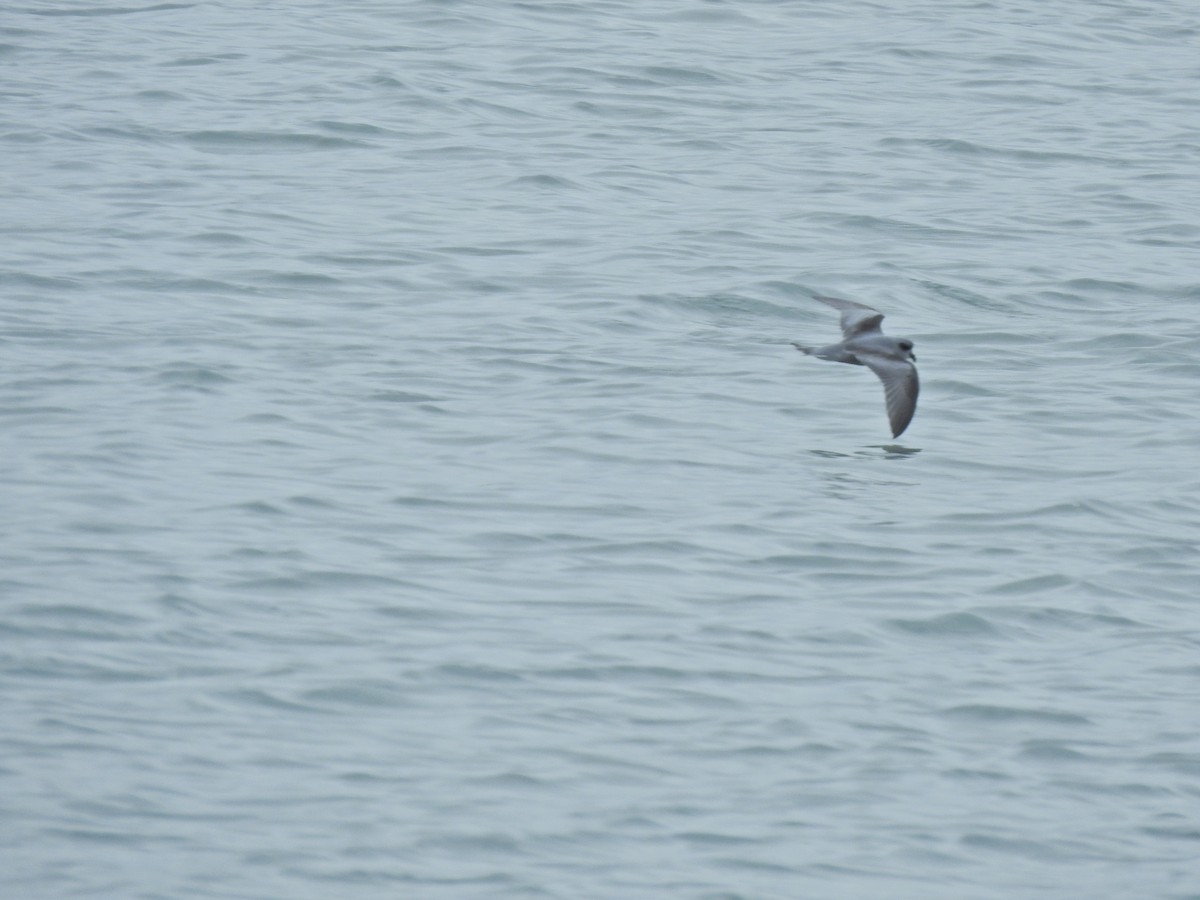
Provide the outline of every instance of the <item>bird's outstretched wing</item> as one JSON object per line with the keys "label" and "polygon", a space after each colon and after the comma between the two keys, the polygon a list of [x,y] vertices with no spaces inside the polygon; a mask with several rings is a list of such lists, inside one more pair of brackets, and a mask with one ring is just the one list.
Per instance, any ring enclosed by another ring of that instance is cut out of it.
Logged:
{"label": "bird's outstretched wing", "polygon": [[873,354],[859,354],[859,359],[879,377],[884,387],[887,412],[894,438],[899,436],[909,425],[914,415],[919,391],[919,381],[916,367],[907,361],[893,359]]}
{"label": "bird's outstretched wing", "polygon": [[856,336],[881,333],[881,325],[884,315],[871,307],[848,300],[820,295],[813,295],[815,299],[841,311],[840,324],[846,341]]}

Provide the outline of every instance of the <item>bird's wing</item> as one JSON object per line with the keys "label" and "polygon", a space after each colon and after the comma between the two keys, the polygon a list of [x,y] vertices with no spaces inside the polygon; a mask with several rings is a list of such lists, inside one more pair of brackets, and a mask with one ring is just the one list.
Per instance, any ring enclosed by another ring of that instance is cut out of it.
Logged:
{"label": "bird's wing", "polygon": [[871,307],[843,299],[819,295],[814,295],[815,299],[841,311],[842,315],[840,322],[844,337],[847,340],[857,336],[881,333],[881,325],[884,315]]}
{"label": "bird's wing", "polygon": [[914,415],[919,391],[919,381],[916,367],[910,362],[877,355],[860,353],[858,358],[880,378],[884,387],[887,412],[894,438],[899,436],[909,425]]}

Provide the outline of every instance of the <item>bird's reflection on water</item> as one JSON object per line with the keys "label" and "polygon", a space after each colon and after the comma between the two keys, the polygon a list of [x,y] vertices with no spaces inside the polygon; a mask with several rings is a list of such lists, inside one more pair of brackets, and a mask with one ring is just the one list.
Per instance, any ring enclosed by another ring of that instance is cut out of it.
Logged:
{"label": "bird's reflection on water", "polygon": [[907,447],[896,444],[886,445],[869,445],[865,448],[851,453],[819,449],[813,449],[808,452],[812,454],[824,458],[832,459],[845,458],[865,458],[904,459],[912,457],[921,452],[920,448]]}

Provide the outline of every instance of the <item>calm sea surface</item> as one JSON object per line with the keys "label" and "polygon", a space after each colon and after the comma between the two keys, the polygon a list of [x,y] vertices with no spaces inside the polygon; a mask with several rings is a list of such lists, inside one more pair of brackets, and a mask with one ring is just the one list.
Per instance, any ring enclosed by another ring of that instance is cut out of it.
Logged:
{"label": "calm sea surface", "polygon": [[[0,12],[0,893],[7,898],[731,900],[1200,897],[1200,10],[1186,0],[908,0],[779,2],[679,0],[183,3],[29,0]],[[915,339],[924,391],[911,429],[892,441],[872,373],[801,356],[787,342],[835,340],[838,318],[811,293],[845,295],[884,310],[888,332]]]}

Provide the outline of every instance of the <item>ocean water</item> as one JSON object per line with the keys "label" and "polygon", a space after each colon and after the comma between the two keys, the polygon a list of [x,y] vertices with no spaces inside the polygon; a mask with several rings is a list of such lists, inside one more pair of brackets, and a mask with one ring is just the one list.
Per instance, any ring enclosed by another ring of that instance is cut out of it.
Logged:
{"label": "ocean water", "polygon": [[[0,10],[0,422],[0,893],[9,898],[596,898],[1198,898],[1200,886],[1200,16],[1183,0],[879,0],[859,3],[663,0],[173,3],[31,0]],[[891,440],[879,384],[867,370],[801,357],[788,342],[836,339],[836,313],[810,299],[818,291],[874,304],[915,344],[924,388],[913,426]]]}

